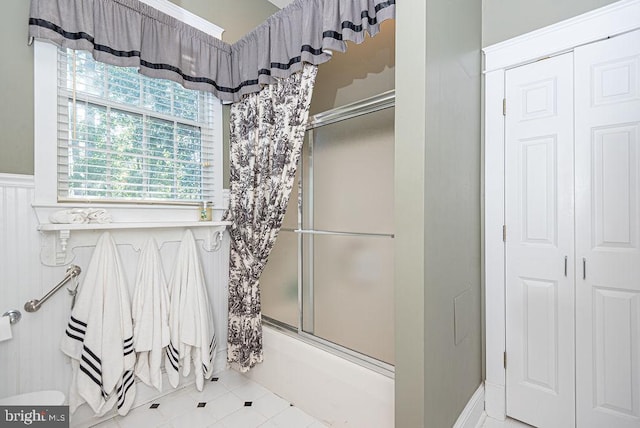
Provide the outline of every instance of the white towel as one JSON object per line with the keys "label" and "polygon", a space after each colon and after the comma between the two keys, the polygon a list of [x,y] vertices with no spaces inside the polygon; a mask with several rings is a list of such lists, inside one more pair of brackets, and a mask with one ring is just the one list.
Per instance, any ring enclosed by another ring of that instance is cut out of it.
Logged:
{"label": "white towel", "polygon": [[60,210],[49,215],[49,220],[51,223],[62,224],[80,224],[89,222],[87,215],[84,210],[77,208],[72,209]]}
{"label": "white towel", "polygon": [[169,282],[170,292],[170,308],[169,319],[171,340],[166,349],[165,366],[170,384],[174,387],[178,386],[180,365],[184,376],[188,375],[190,371],[191,361],[193,361],[196,386],[199,391],[203,390],[204,379],[209,379],[213,373],[213,362],[215,354],[216,342],[212,316],[202,269],[199,260],[195,240],[191,231],[187,230],[181,243],[175,265]]}
{"label": "white towel", "polygon": [[155,387],[158,391],[162,391],[162,377],[161,368],[164,349],[169,344],[169,297],[165,279],[160,260],[160,256],[155,239],[149,237],[142,251],[138,265],[133,302],[133,329],[134,345],[137,355],[135,373],[145,384]]}
{"label": "white towel", "polygon": [[86,215],[89,222],[92,223],[101,223],[99,224],[107,223],[112,223],[112,218],[110,213],[108,213],[106,209],[96,208],[88,208],[83,210]]}
{"label": "white towel", "polygon": [[111,223],[112,219],[111,215],[106,209],[96,208],[74,208],[70,209],[60,210],[49,214],[49,220],[51,223],[62,224],[102,223]]}
{"label": "white towel", "polygon": [[72,368],[72,380],[69,397],[70,411],[74,412],[82,403],[87,402],[98,416],[105,414],[117,402],[118,414],[125,415],[130,410],[135,394],[134,371],[135,359],[129,295],[125,277],[115,243],[107,231],[99,239],[88,267],[61,346],[62,351],[71,358]]}

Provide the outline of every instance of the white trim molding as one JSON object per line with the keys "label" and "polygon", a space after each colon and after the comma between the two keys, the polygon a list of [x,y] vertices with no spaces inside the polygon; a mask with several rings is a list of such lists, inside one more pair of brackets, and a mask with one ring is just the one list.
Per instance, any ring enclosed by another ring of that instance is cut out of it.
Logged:
{"label": "white trim molding", "polygon": [[[487,398],[489,395],[489,385],[501,385],[503,393],[506,379],[502,359],[506,348],[505,335],[505,293],[504,282],[505,262],[503,237],[504,215],[504,143],[503,139],[504,119],[502,112],[504,93],[504,70],[499,70],[485,75],[485,159],[484,178],[485,188],[484,195],[485,277],[485,349]],[[504,420],[504,414],[488,413],[490,417]],[[500,408],[504,410],[504,396]],[[491,403],[491,409],[497,406]],[[485,407],[489,408],[489,401]]]}
{"label": "white trim molding", "polygon": [[142,2],[162,12],[187,24],[216,38],[221,39],[224,29],[179,6],[167,0],[139,0]]}
{"label": "white trim molding", "polygon": [[504,353],[506,349],[505,296],[505,248],[503,238],[505,177],[503,100],[505,96],[505,70],[564,52],[571,52],[577,47],[628,32],[640,28],[640,0],[623,0],[558,23],[482,49],[485,56],[485,94],[484,109],[485,113],[484,142],[485,146],[484,175],[485,186],[484,193],[485,274],[486,356],[485,411],[489,417],[503,421],[506,416],[506,370],[504,366]]}
{"label": "white trim molding", "polygon": [[459,416],[456,422],[453,426],[453,428],[474,428],[478,426],[484,414],[484,403],[485,399],[484,386],[482,383],[472,396],[467,404]]}
{"label": "white trim molding", "polygon": [[506,420],[506,395],[505,384],[495,384],[487,380],[484,385],[485,389],[484,399],[485,397],[485,411],[488,417],[499,420]]}
{"label": "white trim molding", "polygon": [[0,187],[17,187],[32,188],[35,186],[34,181],[34,177],[31,175],[14,174],[4,173],[0,173]]}
{"label": "white trim molding", "polygon": [[[197,208],[174,205],[158,204],[154,207],[144,204],[129,206],[122,204],[106,204],[100,201],[90,203],[84,202],[73,202],[57,203],[57,152],[58,124],[57,65],[58,57],[56,45],[36,40],[34,44],[34,163],[35,197],[33,205],[40,223],[47,223],[49,214],[57,210],[71,208],[94,207],[108,207],[115,222],[171,221],[184,222],[197,220]],[[213,103],[214,114],[213,137],[215,142],[213,155],[214,159],[212,167],[214,172],[215,199],[213,200],[215,219],[219,220],[226,208],[224,196],[221,191],[223,178],[222,172],[223,146],[222,104],[217,101]],[[216,25],[166,0],[140,0],[146,4],[195,28],[220,39],[224,30]]]}
{"label": "white trim molding", "polygon": [[518,65],[571,50],[575,47],[624,33],[636,29],[640,20],[640,0],[622,0],[612,4],[560,22],[482,49],[485,54],[485,73]]}

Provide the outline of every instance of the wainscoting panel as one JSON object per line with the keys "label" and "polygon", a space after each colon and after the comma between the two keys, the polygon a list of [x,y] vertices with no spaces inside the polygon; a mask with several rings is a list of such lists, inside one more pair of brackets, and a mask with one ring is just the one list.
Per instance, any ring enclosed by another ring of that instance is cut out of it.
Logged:
{"label": "wainscoting panel", "polygon": [[64,291],[53,297],[41,311],[31,314],[23,310],[25,301],[42,297],[46,287],[53,286],[56,279],[64,276],[65,268],[42,268],[39,262],[39,235],[37,229],[37,220],[31,207],[34,191],[33,178],[29,176],[9,175],[0,175],[0,230],[2,235],[0,239],[0,314],[12,308],[22,312],[22,320],[12,326],[13,339],[0,343],[0,355],[3,362],[3,368],[0,372],[0,397],[40,389],[53,389],[66,390],[69,376],[69,367],[59,349],[59,344],[66,320]]}
{"label": "wainscoting panel", "polygon": [[[22,311],[22,320],[12,327],[13,339],[0,343],[0,359],[2,366],[0,373],[0,397],[44,389],[62,390],[67,396],[71,372],[69,362],[59,347],[70,313],[71,298],[65,289],[61,289],[35,313],[27,313],[23,308],[25,301],[40,298],[64,277],[67,266],[47,267],[40,264],[40,234],[37,230],[38,222],[31,205],[34,193],[34,182],[32,176],[0,174],[0,315],[11,308]],[[198,245],[212,307],[218,341],[217,370],[223,370],[226,345],[229,239],[226,233],[220,251],[208,252]],[[130,244],[116,240],[127,277],[131,294],[135,283],[135,275],[139,253]],[[166,242],[160,249],[166,279],[170,276],[180,242]],[[75,257],[72,263],[81,267],[79,294],[82,293],[84,275],[92,255],[94,247],[75,248]]]}

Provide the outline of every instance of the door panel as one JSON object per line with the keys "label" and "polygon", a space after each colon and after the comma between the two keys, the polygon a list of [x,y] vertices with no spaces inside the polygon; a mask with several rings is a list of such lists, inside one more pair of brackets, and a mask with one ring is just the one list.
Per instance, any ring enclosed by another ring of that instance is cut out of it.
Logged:
{"label": "door panel", "polygon": [[312,166],[312,175],[307,182],[311,187],[309,191],[313,193],[312,220],[304,223],[303,228],[329,231],[392,234],[394,229],[393,203],[394,199],[394,119],[395,109],[389,108],[317,128],[310,131],[313,135]]}
{"label": "door panel", "polygon": [[623,248],[632,249],[637,247],[637,225],[634,220],[637,216],[637,202],[633,182],[638,172],[633,160],[637,155],[637,143],[638,125],[631,126],[627,125],[601,127],[594,129],[592,133],[593,145],[592,149],[593,199],[592,207],[594,232],[592,245],[601,249],[608,248]]}
{"label": "door panel", "polygon": [[558,394],[558,368],[557,364],[558,348],[558,342],[557,297],[558,285],[556,281],[546,281],[522,278],[523,300],[522,305],[524,322],[523,331],[525,339],[524,344],[525,348],[523,366],[523,378],[521,382],[553,394]]}
{"label": "door panel", "polygon": [[638,31],[575,49],[576,85],[576,147],[576,257],[581,260],[576,283],[576,336],[577,416],[579,428],[601,427],[636,428],[640,426],[640,251],[639,247],[640,219],[640,151],[640,32]]}
{"label": "door panel", "polygon": [[634,366],[637,361],[638,337],[632,326],[637,323],[640,306],[640,293],[636,293],[600,287],[594,287],[593,298],[593,305],[594,371],[596,376],[594,378],[596,395],[594,399],[595,407],[607,413],[620,414],[620,416],[638,416],[638,408],[633,398],[637,390],[638,374]]}
{"label": "door panel", "polygon": [[394,312],[388,307],[394,296],[393,283],[393,239],[388,237],[347,236],[343,235],[307,235],[303,237],[305,266],[312,266],[314,270],[306,272],[313,277],[312,308],[305,304],[302,311],[314,311],[313,325],[303,325],[303,331],[312,332],[316,336],[390,364],[395,364],[393,326]]}
{"label": "door panel", "polygon": [[507,232],[506,248],[507,358],[507,415],[539,427],[571,427],[575,425],[574,410],[574,368],[573,179],[573,83],[572,53],[560,56],[511,70],[506,73],[506,91],[507,105],[505,147],[506,198],[505,209]]}

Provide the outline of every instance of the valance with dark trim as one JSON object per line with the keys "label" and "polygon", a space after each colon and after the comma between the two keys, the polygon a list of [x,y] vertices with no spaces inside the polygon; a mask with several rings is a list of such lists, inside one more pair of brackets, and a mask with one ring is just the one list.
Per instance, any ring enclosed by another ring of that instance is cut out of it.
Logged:
{"label": "valance with dark trim", "polygon": [[380,23],[395,16],[395,0],[297,0],[272,16],[232,46],[155,9],[138,0],[32,0],[29,24],[29,35],[38,39],[48,40],[64,47],[90,51],[96,60],[114,65],[136,67],[146,76],[174,80],[187,88],[210,91],[223,101],[237,101],[246,93],[258,92],[263,84],[273,83],[274,79],[286,77],[300,70],[303,63],[320,64],[329,60],[331,56],[326,50],[345,52],[347,40],[361,44],[367,31],[372,37],[378,33]]}

